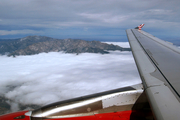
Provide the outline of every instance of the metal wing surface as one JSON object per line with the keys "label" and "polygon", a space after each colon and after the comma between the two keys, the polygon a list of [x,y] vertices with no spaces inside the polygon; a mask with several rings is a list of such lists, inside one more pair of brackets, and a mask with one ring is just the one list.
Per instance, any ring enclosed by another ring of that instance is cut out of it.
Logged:
{"label": "metal wing surface", "polygon": [[149,102],[154,115],[155,119],[162,120],[179,120],[180,118],[180,84],[180,49],[176,47],[169,43],[159,39],[153,36],[148,33],[141,30],[135,29],[128,29],[126,31],[128,38],[132,51],[136,64],[138,68],[141,79],[144,86],[145,92],[148,97]]}

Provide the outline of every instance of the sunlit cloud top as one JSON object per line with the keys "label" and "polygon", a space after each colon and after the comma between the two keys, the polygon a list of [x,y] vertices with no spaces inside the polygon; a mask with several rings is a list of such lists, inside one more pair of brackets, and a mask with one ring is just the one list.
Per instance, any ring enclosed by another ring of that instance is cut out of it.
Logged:
{"label": "sunlit cloud top", "polygon": [[[122,52],[120,51],[110,51],[110,54],[106,54],[84,53],[78,55],[74,54],[67,54],[60,52],[41,53],[36,55],[26,56],[9,57],[5,56],[0,56],[0,84],[0,97],[6,98],[11,107],[11,111],[18,111],[19,109],[18,105],[21,104],[26,106],[27,105],[35,104],[36,105],[43,105],[63,100],[91,94],[114,89],[137,84],[141,83],[141,81],[134,61],[131,52],[127,51]],[[113,43],[121,46],[128,47],[129,45],[127,42],[123,43]]]}

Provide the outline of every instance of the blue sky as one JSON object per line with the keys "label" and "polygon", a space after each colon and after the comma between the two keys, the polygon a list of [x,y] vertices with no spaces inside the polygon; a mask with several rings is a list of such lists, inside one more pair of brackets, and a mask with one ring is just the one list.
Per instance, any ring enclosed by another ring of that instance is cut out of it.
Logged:
{"label": "blue sky", "polygon": [[180,10],[180,0],[114,0],[0,0],[0,38],[19,38],[31,35],[37,35],[46,36],[63,39],[66,38],[72,38],[90,40],[113,41],[127,41],[125,30],[131,28],[135,27],[142,23],[145,23],[143,30],[150,33],[159,38],[167,40],[167,39],[176,40],[180,39],[179,31],[180,27]]}

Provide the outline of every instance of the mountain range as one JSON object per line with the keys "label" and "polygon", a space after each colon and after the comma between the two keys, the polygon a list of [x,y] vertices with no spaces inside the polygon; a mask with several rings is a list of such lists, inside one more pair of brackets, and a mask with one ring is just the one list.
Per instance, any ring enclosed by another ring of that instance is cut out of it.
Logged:
{"label": "mountain range", "polygon": [[56,39],[48,37],[42,36],[29,36],[22,38],[18,39],[2,40],[0,40],[0,54],[5,55],[3,54],[7,54],[8,56],[27,55],[31,55],[38,54],[44,52],[48,53],[49,52],[58,52],[62,51],[66,53],[76,53],[76,54],[88,52],[89,53],[97,53],[106,54],[110,53],[107,51],[112,50],[127,51],[131,51],[131,49],[129,48],[123,48],[117,45],[103,43],[99,41],[88,41],[77,39]]}

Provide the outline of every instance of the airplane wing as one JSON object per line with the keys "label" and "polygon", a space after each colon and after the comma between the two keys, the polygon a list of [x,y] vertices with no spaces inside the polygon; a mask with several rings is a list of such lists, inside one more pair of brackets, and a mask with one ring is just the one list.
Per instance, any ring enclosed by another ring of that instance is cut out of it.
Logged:
{"label": "airplane wing", "polygon": [[180,118],[180,97],[180,49],[176,47],[169,43],[159,39],[141,30],[135,29],[128,29],[126,31],[128,38],[132,51],[140,76],[141,77],[144,88],[144,90],[148,98],[152,111],[156,120],[179,120]]}

